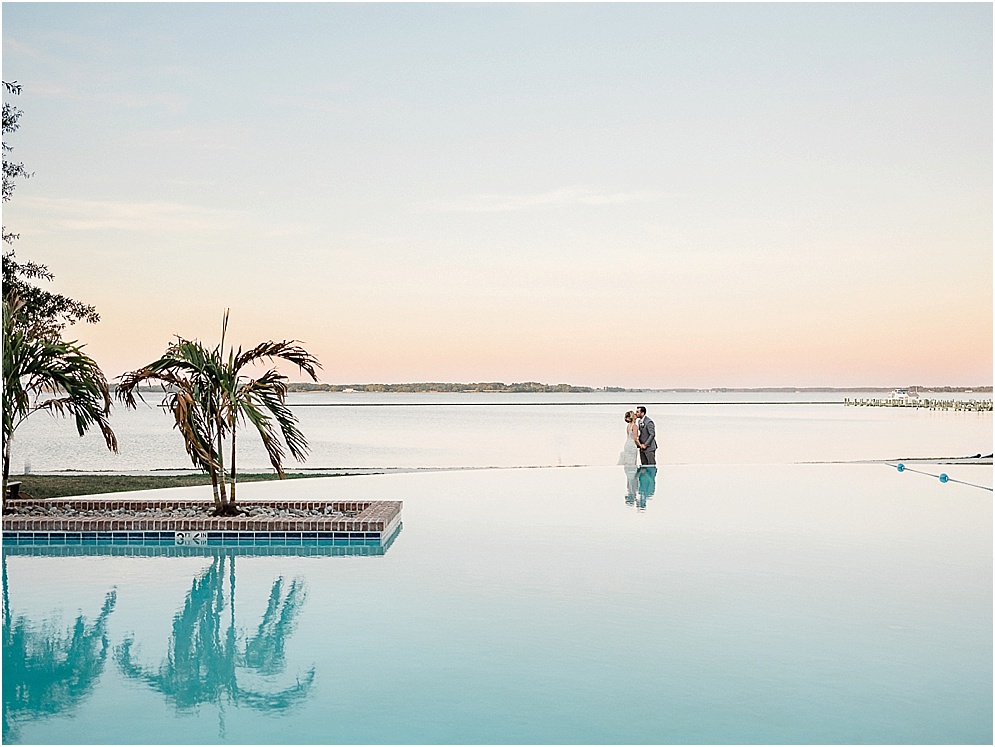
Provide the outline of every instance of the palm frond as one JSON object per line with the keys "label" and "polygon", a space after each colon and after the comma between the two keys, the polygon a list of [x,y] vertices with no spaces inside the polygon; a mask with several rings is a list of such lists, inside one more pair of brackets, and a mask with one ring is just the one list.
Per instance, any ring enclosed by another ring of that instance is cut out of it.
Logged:
{"label": "palm frond", "polygon": [[[73,417],[80,437],[93,425],[98,425],[109,449],[116,452],[118,443],[108,421],[111,403],[107,381],[97,363],[84,352],[84,346],[76,341],[65,341],[49,335],[37,336],[30,328],[17,323],[21,305],[4,300],[3,398],[4,418],[3,429],[4,443],[10,438],[14,430],[31,412],[46,408],[54,414]],[[40,399],[47,394],[54,395],[48,400]]]}
{"label": "palm frond", "polygon": [[313,380],[317,381],[316,369],[321,369],[320,361],[298,344],[297,340],[284,341],[280,342],[268,341],[261,343],[248,351],[236,355],[233,366],[234,370],[239,371],[247,365],[264,360],[271,361],[277,359],[289,362],[308,374]]}
{"label": "palm frond", "polygon": [[252,401],[247,399],[243,401],[240,409],[247,419],[256,430],[261,440],[269,458],[271,464],[281,478],[285,475],[282,464],[285,453],[283,446],[275,435],[272,426],[272,419]]}
{"label": "palm frond", "polygon": [[188,387],[184,387],[170,394],[163,405],[174,415],[175,426],[183,437],[186,450],[194,465],[208,471],[212,468],[218,469],[219,461],[215,448],[212,428],[195,396]]}
{"label": "palm frond", "polygon": [[213,367],[212,355],[199,343],[178,337],[160,358],[141,368],[122,375],[118,389],[118,396],[128,407],[136,407],[136,394],[141,398],[139,387],[142,383],[154,382],[161,385],[165,393],[161,406],[173,415],[174,425],[183,437],[185,448],[195,467],[209,471],[219,468],[220,460],[215,444],[217,435],[224,430],[224,424],[212,415],[219,410],[217,390],[212,381]]}

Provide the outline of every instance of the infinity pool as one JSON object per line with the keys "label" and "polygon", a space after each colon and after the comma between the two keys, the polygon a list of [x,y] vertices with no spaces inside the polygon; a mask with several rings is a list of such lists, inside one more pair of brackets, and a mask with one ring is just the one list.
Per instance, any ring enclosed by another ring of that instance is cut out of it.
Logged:
{"label": "infinity pool", "polygon": [[[4,554],[3,737],[14,743],[992,743],[992,493],[876,465],[717,466],[661,467],[657,473],[626,474],[621,467],[501,470],[369,476],[241,485],[244,498],[266,495],[403,500],[403,528],[382,555],[307,555],[255,549],[184,555],[146,548],[59,557],[67,549],[9,548]],[[956,479],[991,486],[991,467],[948,468]]]}

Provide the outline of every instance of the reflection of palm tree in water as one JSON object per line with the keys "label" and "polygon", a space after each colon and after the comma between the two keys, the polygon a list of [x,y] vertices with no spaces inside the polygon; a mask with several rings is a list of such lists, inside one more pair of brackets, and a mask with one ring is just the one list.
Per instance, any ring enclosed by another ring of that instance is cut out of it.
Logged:
{"label": "reflection of palm tree in water", "polygon": [[[210,567],[194,580],[183,607],[175,616],[167,657],[157,669],[148,669],[136,664],[132,657],[133,638],[126,639],[115,651],[115,657],[121,669],[127,676],[144,682],[167,697],[179,709],[188,709],[204,703],[217,703],[221,709],[221,728],[224,732],[223,707],[227,703],[268,711],[285,709],[306,699],[315,675],[314,668],[285,689],[265,691],[244,687],[239,682],[239,669],[270,677],[282,673],[286,666],[285,643],[292,630],[305,598],[304,585],[297,579],[286,588],[282,576],[273,583],[268,605],[256,633],[245,640],[244,648],[240,649],[235,630],[235,568],[233,555],[223,555],[214,559]],[[222,622],[225,605],[224,585],[226,564],[229,572],[229,594],[227,627]]]}
{"label": "reflection of palm tree in water", "polygon": [[303,585],[299,579],[294,580],[287,591],[286,597],[282,597],[283,577],[274,582],[266,611],[255,635],[248,638],[245,645],[244,661],[246,666],[256,669],[259,673],[269,675],[282,672],[286,666],[285,647],[286,637],[291,633],[295,617],[304,599]]}
{"label": "reflection of palm tree in water", "polygon": [[13,619],[10,610],[6,555],[2,559],[3,603],[3,652],[2,656],[3,740],[7,742],[16,737],[16,720],[61,713],[79,704],[92,690],[103,671],[109,645],[106,634],[107,620],[115,605],[116,592],[108,592],[98,617],[90,624],[81,613],[66,635],[35,624],[23,615]]}

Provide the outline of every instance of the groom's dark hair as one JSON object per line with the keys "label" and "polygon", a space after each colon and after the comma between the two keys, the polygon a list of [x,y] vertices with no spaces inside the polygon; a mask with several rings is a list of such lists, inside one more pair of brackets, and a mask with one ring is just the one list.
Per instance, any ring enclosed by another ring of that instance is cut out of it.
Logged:
{"label": "groom's dark hair", "polygon": [[641,413],[644,415],[647,413],[646,408],[643,406],[638,406],[636,409],[637,413]]}

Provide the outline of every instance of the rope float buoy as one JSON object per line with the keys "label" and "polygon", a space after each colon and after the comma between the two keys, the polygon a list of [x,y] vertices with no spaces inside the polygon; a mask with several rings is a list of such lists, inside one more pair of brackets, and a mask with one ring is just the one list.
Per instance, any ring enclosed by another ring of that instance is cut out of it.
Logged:
{"label": "rope float buoy", "polygon": [[976,488],[982,489],[991,492],[995,492],[992,487],[985,486],[954,479],[942,472],[938,475],[931,473],[913,469],[906,466],[903,462],[896,465],[888,464],[895,467],[899,473],[907,471],[932,477],[938,478],[941,483],[945,484],[949,482],[961,484]]}

